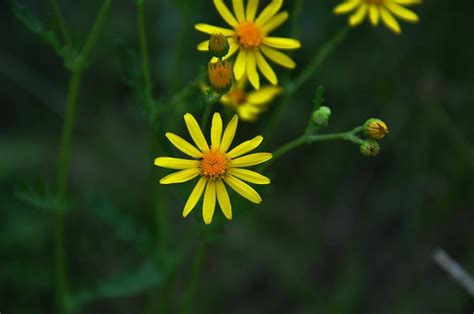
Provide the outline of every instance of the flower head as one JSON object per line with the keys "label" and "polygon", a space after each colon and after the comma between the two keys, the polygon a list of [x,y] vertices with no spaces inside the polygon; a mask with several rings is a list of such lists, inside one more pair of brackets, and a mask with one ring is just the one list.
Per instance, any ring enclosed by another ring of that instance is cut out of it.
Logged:
{"label": "flower head", "polygon": [[210,84],[212,88],[216,93],[220,94],[224,94],[229,91],[232,85],[232,74],[231,67],[230,63],[226,61],[222,61],[218,60],[217,62],[213,63],[209,62],[208,67],[208,75]]}
{"label": "flower head", "polygon": [[[284,0],[272,0],[268,6],[257,16],[257,9],[259,0],[248,0],[246,8],[244,8],[244,0],[232,0],[234,15],[228,8],[223,0],[214,0],[214,5],[222,17],[232,28],[224,28],[202,23],[194,25],[196,29],[207,34],[221,33],[228,38],[230,46],[230,50],[224,58],[229,58],[239,51],[233,67],[235,78],[238,80],[247,77],[256,90],[260,88],[260,78],[257,69],[275,86],[278,82],[277,76],[269,64],[266,59],[267,58],[282,66],[292,69],[296,66],[295,62],[285,54],[277,49],[287,50],[300,48],[300,41],[291,38],[273,37],[267,35],[278,27],[288,19],[288,15],[287,11],[278,13]],[[209,45],[208,41],[204,41],[197,46],[198,50],[205,51],[209,50]]]}
{"label": "flower head", "polygon": [[234,111],[235,110],[241,119],[248,122],[256,121],[258,115],[267,110],[267,105],[283,92],[283,88],[279,86],[275,86],[269,85],[261,87],[259,90],[255,90],[248,92],[246,90],[246,80],[244,79],[235,83],[230,92],[221,97],[221,104],[231,107]]}
{"label": "flower head", "polygon": [[226,219],[232,219],[232,208],[226,185],[251,202],[259,204],[262,200],[259,194],[244,181],[256,184],[270,184],[270,179],[256,172],[244,168],[260,164],[272,158],[272,153],[255,153],[243,156],[258,147],[264,139],[261,135],[244,142],[229,150],[236,132],[239,117],[235,115],[224,130],[220,113],[215,113],[212,120],[211,132],[211,146],[206,140],[195,118],[189,113],[184,116],[186,125],[190,135],[197,147],[177,135],[166,132],[166,136],[175,147],[193,159],[186,159],[167,157],[159,157],[155,159],[155,165],[166,168],[180,170],[164,177],[160,180],[160,184],[169,184],[186,182],[198,176],[200,178],[190,195],[183,209],[183,217],[187,216],[196,205],[204,194],[202,215],[205,223],[211,224],[217,201]]}
{"label": "flower head", "polygon": [[365,157],[374,157],[378,155],[380,151],[380,146],[377,141],[370,139],[366,140],[364,140],[360,146],[360,150],[361,154]]}
{"label": "flower head", "polygon": [[355,11],[349,18],[349,24],[352,28],[363,22],[368,15],[372,26],[378,26],[380,19],[392,31],[397,34],[401,34],[401,28],[394,16],[395,16],[407,22],[415,23],[419,21],[418,16],[410,10],[405,8],[404,6],[414,5],[422,3],[422,0],[346,0],[334,8],[334,14],[346,14]]}
{"label": "flower head", "polygon": [[375,119],[374,118],[367,120],[364,125],[364,133],[370,138],[379,140],[385,137],[385,135],[389,133],[388,127],[387,127],[386,123],[379,119]]}
{"label": "flower head", "polygon": [[228,40],[224,35],[220,33],[215,33],[217,34],[212,34],[209,40],[209,50],[212,54],[214,57],[221,58],[225,56],[228,53],[229,49],[229,45]]}

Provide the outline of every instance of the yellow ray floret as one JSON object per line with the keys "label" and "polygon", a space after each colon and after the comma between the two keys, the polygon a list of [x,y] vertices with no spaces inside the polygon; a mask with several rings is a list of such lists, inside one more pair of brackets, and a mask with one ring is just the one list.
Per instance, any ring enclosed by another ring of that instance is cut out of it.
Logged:
{"label": "yellow ray floret", "polygon": [[[278,13],[283,3],[283,0],[272,0],[263,10],[258,16],[257,14],[258,0],[248,0],[246,7],[243,0],[232,0],[233,14],[223,0],[213,0],[214,4],[217,10],[226,23],[232,28],[224,28],[207,24],[201,23],[194,25],[197,30],[210,35],[218,33],[222,34],[228,38],[230,48],[228,53],[223,59],[229,58],[238,53],[234,64],[233,71],[237,81],[247,77],[255,89],[259,89],[261,84],[260,79],[259,72],[273,85],[277,84],[278,80],[273,70],[266,60],[265,57],[280,65],[292,69],[296,66],[295,62],[285,54],[278,50],[290,50],[300,48],[301,45],[299,41],[295,39],[278,37],[269,37],[269,33],[276,29],[287,20],[289,16],[286,11]],[[209,41],[205,41],[198,44],[197,49],[200,51],[208,51]]]}
{"label": "yellow ray floret", "polygon": [[227,220],[232,218],[232,207],[226,185],[251,202],[259,204],[262,200],[259,194],[249,185],[243,181],[255,184],[270,184],[270,179],[254,171],[242,168],[258,165],[272,158],[272,153],[256,153],[245,155],[258,147],[264,139],[260,135],[230,149],[235,135],[238,123],[238,117],[234,116],[224,130],[222,119],[219,113],[215,113],[212,120],[210,136],[211,140],[209,145],[194,117],[188,113],[184,118],[188,131],[196,147],[184,139],[172,133],[166,133],[167,137],[175,147],[194,159],[187,159],[168,157],[157,157],[154,162],[156,166],[170,169],[179,170],[160,179],[160,184],[172,184],[185,182],[194,178],[199,177],[198,181],[187,200],[183,210],[183,217],[186,217],[203,197],[202,215],[205,223],[211,224],[217,202]]}
{"label": "yellow ray floret", "polygon": [[334,8],[334,14],[346,14],[351,13],[348,21],[350,26],[354,27],[362,23],[367,16],[373,26],[377,26],[380,20],[392,31],[397,34],[401,34],[401,28],[395,17],[410,23],[416,23],[420,20],[414,12],[404,7],[407,6],[421,4],[422,0],[346,0]]}

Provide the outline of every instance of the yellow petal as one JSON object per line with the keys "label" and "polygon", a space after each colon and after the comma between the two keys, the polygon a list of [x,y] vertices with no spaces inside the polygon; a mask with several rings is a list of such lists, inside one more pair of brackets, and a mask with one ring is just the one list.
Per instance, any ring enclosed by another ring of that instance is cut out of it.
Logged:
{"label": "yellow petal", "polygon": [[262,30],[266,33],[268,34],[269,33],[278,27],[282,24],[287,20],[289,16],[288,12],[284,11],[285,12],[281,12],[273,17],[269,20],[262,26]]}
{"label": "yellow petal", "polygon": [[216,189],[217,199],[220,207],[223,213],[228,220],[232,220],[232,208],[229,196],[222,180],[217,180],[216,183]]}
{"label": "yellow petal", "polygon": [[301,43],[297,40],[289,38],[275,37],[265,37],[263,41],[264,44],[271,47],[279,49],[285,49],[287,50],[300,48],[301,47]]}
{"label": "yellow petal", "polygon": [[202,211],[204,222],[209,225],[212,221],[213,215],[215,210],[216,200],[216,188],[215,181],[211,180],[208,180],[207,186],[204,194],[203,207],[203,211]]}
{"label": "yellow petal", "polygon": [[246,20],[249,21],[253,21],[255,17],[259,2],[259,0],[248,0],[248,2],[246,10]]}
{"label": "yellow petal", "polygon": [[261,13],[255,21],[256,24],[261,26],[264,24],[278,12],[282,6],[283,0],[272,0],[272,1]]}
{"label": "yellow petal", "polygon": [[282,88],[278,86],[266,86],[264,87],[263,87],[259,90],[250,92],[248,95],[247,101],[253,104],[258,105],[263,105],[267,104],[272,101],[275,97],[279,95],[283,92],[283,88]]}
{"label": "yellow petal", "polygon": [[202,42],[197,45],[197,50],[200,51],[209,51],[209,40],[207,40]]}
{"label": "yellow petal", "polygon": [[240,22],[244,22],[245,21],[245,17],[244,10],[243,0],[232,0],[232,1],[234,12],[238,21]]}
{"label": "yellow petal", "polygon": [[238,118],[235,114],[228,124],[224,132],[220,146],[219,151],[223,153],[227,152],[228,149],[232,143],[233,139],[234,138],[238,123]]}
{"label": "yellow petal", "polygon": [[184,153],[190,156],[195,158],[199,158],[203,157],[203,156],[202,152],[198,150],[198,149],[188,142],[179,136],[175,134],[169,132],[165,134],[165,135],[172,144],[178,149]]}
{"label": "yellow petal", "polygon": [[217,10],[223,19],[230,25],[234,27],[238,25],[238,22],[230,11],[222,0],[214,0],[214,4]]}
{"label": "yellow petal", "polygon": [[263,140],[263,136],[257,136],[252,139],[244,142],[237,146],[227,153],[228,158],[235,158],[247,153],[255,149],[260,145]]}
{"label": "yellow petal", "polygon": [[294,69],[296,66],[295,62],[289,57],[285,54],[275,49],[265,46],[261,46],[260,49],[263,54],[271,60],[276,63],[280,65],[290,69]]}
{"label": "yellow petal", "polygon": [[189,169],[183,170],[173,173],[162,178],[160,181],[161,184],[169,184],[182,183],[190,180],[194,178],[200,174],[201,170],[198,168],[191,168]]}
{"label": "yellow petal", "polygon": [[251,187],[247,184],[240,180],[232,176],[227,176],[224,180],[229,186],[239,194],[250,201],[254,203],[258,204],[262,202],[262,200],[259,194]]}
{"label": "yellow petal", "polygon": [[419,21],[419,17],[413,12],[397,4],[390,0],[387,0],[385,4],[386,7],[395,15],[401,19],[408,22],[415,23]]}
{"label": "yellow petal", "polygon": [[205,152],[209,150],[209,147],[200,127],[195,119],[191,114],[188,113],[184,115],[185,122],[188,130],[192,138],[197,146],[201,151]]}
{"label": "yellow petal", "polygon": [[382,19],[382,20],[387,27],[395,33],[397,34],[401,34],[401,29],[399,24],[389,11],[383,7],[380,7],[380,11]]}
{"label": "yellow petal", "polygon": [[238,80],[240,80],[244,74],[246,69],[247,51],[245,50],[240,50],[240,51],[237,57],[233,68],[235,77]]}
{"label": "yellow petal", "polygon": [[372,4],[370,7],[370,15],[369,15],[371,23],[375,26],[378,25],[380,19],[380,15],[379,6],[376,4]]}
{"label": "yellow petal", "polygon": [[230,170],[230,174],[242,180],[246,181],[250,183],[259,184],[261,185],[270,184],[270,179],[256,172],[247,169],[233,168]]}
{"label": "yellow petal", "polygon": [[184,207],[182,215],[185,217],[189,214],[199,201],[206,185],[207,180],[205,177],[201,177],[194,188],[189,197]]}
{"label": "yellow petal", "polygon": [[352,1],[347,1],[342,3],[338,5],[333,9],[333,13],[337,15],[344,14],[348,13],[354,10],[361,2],[361,0],[350,0]]}
{"label": "yellow petal", "polygon": [[256,53],[256,57],[257,65],[260,70],[262,73],[268,80],[271,84],[276,85],[278,82],[277,76],[271,67],[258,49],[254,52]]}
{"label": "yellow petal", "polygon": [[248,50],[247,55],[246,65],[247,75],[250,82],[254,88],[258,90],[260,87],[260,83],[259,76],[257,70],[256,58],[255,54],[255,50]]}
{"label": "yellow petal", "polygon": [[182,159],[178,158],[166,157],[159,157],[154,160],[154,164],[157,166],[170,169],[174,169],[179,170],[192,168],[200,166],[199,165],[199,161],[195,160]]}
{"label": "yellow petal", "polygon": [[213,34],[217,33],[221,33],[225,36],[233,36],[234,32],[232,29],[229,29],[211,25],[203,23],[197,23],[199,24],[195,24],[195,29],[201,32],[212,35]]}
{"label": "yellow petal", "polygon": [[353,27],[359,25],[364,19],[367,13],[368,8],[368,4],[364,3],[362,3],[356,12],[350,16],[349,21],[349,25]]}
{"label": "yellow petal", "polygon": [[231,162],[231,166],[236,168],[241,167],[247,167],[257,165],[269,160],[273,157],[271,153],[255,153],[253,154],[248,155],[232,160]]}
{"label": "yellow petal", "polygon": [[212,149],[217,150],[219,150],[221,138],[222,137],[223,125],[222,119],[219,113],[217,111],[213,116],[211,127],[211,141]]}
{"label": "yellow petal", "polygon": [[414,5],[418,5],[422,3],[422,1],[420,0],[392,0],[395,2],[401,5],[408,6]]}

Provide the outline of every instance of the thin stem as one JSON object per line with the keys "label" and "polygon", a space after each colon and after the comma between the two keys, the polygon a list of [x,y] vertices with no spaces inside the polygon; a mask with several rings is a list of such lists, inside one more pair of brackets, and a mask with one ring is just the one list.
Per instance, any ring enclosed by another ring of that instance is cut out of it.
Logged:
{"label": "thin stem", "polygon": [[50,0],[50,4],[52,8],[54,14],[60,31],[63,38],[63,40],[66,46],[69,47],[71,46],[71,39],[69,31],[65,20],[62,14],[61,9],[59,5],[58,0]]}
{"label": "thin stem", "polygon": [[208,95],[206,98],[206,104],[204,112],[202,117],[200,127],[204,133],[207,128],[208,122],[210,117],[213,105],[219,101],[223,95],[219,94],[211,94],[213,95]]}
{"label": "thin stem", "polygon": [[434,252],[433,257],[434,261],[442,268],[461,286],[466,289],[467,292],[474,298],[474,277],[472,276],[466,271],[457,262],[450,258],[450,257],[443,249],[438,249]]}
{"label": "thin stem", "polygon": [[153,86],[150,73],[149,59],[148,54],[148,49],[146,33],[145,27],[144,4],[144,0],[137,0],[136,2],[138,17],[138,32],[140,45],[140,49],[142,62],[142,69],[145,88],[146,106],[150,113],[153,106]]}
{"label": "thin stem", "polygon": [[199,280],[204,261],[206,253],[207,247],[207,239],[202,239],[199,245],[197,253],[192,266],[192,270],[191,277],[187,286],[186,292],[183,298],[181,313],[184,314],[190,313],[190,308],[193,303],[198,285]]}
{"label": "thin stem", "polygon": [[362,130],[364,126],[359,126],[349,131],[340,133],[335,133],[318,135],[312,134],[305,134],[281,146],[281,147],[274,151],[272,159],[268,162],[259,167],[259,171],[263,171],[270,165],[278,159],[287,153],[294,149],[295,149],[304,144],[310,144],[316,142],[335,140],[343,140],[351,142],[355,144],[360,145],[363,141],[356,134]]}
{"label": "thin stem", "polygon": [[97,16],[93,26],[79,55],[76,65],[81,69],[85,68],[89,60],[90,54],[94,46],[98,36],[103,27],[103,25],[110,9],[111,4],[113,0],[105,0]]}
{"label": "thin stem", "polygon": [[[68,170],[70,155],[70,149],[72,137],[72,132],[77,101],[78,92],[80,87],[81,79],[81,71],[76,71],[71,74],[67,99],[65,116],[63,124],[59,156],[57,176],[57,193],[60,201],[64,201],[67,191],[67,184]],[[64,311],[64,303],[68,288],[68,284],[66,272],[66,268],[64,244],[64,212],[56,211],[54,219],[55,253],[54,252],[55,264],[55,291],[56,303],[59,313]]]}
{"label": "thin stem", "polygon": [[269,123],[265,133],[266,139],[270,138],[284,113],[288,105],[293,98],[293,96],[302,86],[302,85],[308,81],[319,67],[334,50],[343,42],[349,31],[349,27],[344,27],[329,40],[318,52],[302,72],[297,77],[294,82],[289,84],[286,89],[286,92],[281,104],[278,106]]}

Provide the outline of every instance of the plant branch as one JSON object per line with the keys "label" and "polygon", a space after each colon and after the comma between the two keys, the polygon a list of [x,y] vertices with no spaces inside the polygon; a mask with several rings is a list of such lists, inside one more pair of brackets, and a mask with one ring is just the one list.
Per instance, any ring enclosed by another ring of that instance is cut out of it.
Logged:
{"label": "plant branch", "polygon": [[433,257],[434,261],[443,269],[461,286],[474,298],[474,277],[465,271],[457,262],[450,258],[450,257],[445,251],[441,249],[434,250]]}
{"label": "plant branch", "polygon": [[144,9],[144,0],[137,0],[136,4],[138,16],[138,33],[139,37],[142,66],[143,77],[145,86],[145,100],[147,109],[152,113],[153,103],[153,85],[150,73],[149,59],[148,52],[148,46],[147,42],[145,22]]}
{"label": "plant branch", "polygon": [[72,42],[71,41],[71,37],[65,20],[63,15],[62,14],[61,9],[59,5],[58,0],[50,0],[50,4],[52,8],[54,14],[61,34],[63,38],[64,43],[67,47],[71,47]]}

